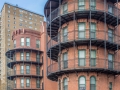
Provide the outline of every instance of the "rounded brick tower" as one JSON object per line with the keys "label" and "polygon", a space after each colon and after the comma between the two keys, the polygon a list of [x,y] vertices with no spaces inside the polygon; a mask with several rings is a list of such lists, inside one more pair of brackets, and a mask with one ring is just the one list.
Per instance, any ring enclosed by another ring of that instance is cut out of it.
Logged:
{"label": "rounded brick tower", "polygon": [[7,76],[8,80],[7,84],[8,90],[42,90],[43,81],[42,76],[43,78],[43,68],[42,66],[43,62],[43,58],[40,43],[40,32],[34,30],[26,29],[20,29],[22,30],[17,30],[13,32],[13,36],[12,37],[14,45],[14,49],[10,50],[6,52],[7,60],[8,64],[7,62],[8,69]]}
{"label": "rounded brick tower", "polygon": [[45,6],[44,10],[47,22],[47,35],[48,33],[47,40],[47,57],[48,55],[47,64],[47,76],[50,80],[58,82],[58,86],[59,90],[119,90],[120,88],[120,51],[119,53],[120,45],[120,9],[119,0],[48,0]]}

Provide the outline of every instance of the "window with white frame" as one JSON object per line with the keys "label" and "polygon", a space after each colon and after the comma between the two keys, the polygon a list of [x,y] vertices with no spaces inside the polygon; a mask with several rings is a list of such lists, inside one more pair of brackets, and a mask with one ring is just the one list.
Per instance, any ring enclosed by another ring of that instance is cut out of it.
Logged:
{"label": "window with white frame", "polygon": [[30,53],[28,51],[26,54],[26,60],[29,61],[30,59]]}
{"label": "window with white frame", "polygon": [[20,56],[21,61],[25,60],[24,59],[24,53],[22,52],[21,51]]}
{"label": "window with white frame", "polygon": [[26,74],[30,74],[30,66],[28,65],[26,65]]}
{"label": "window with white frame", "polygon": [[26,38],[26,46],[30,46],[30,38]]}
{"label": "window with white frame", "polygon": [[20,67],[20,73],[23,74],[24,74],[24,66],[22,64]]}
{"label": "window with white frame", "polygon": [[24,88],[24,78],[21,78],[20,83],[21,84],[21,88]]}
{"label": "window with white frame", "polygon": [[30,87],[30,78],[26,78],[26,87]]}
{"label": "window with white frame", "polygon": [[21,38],[21,46],[24,46],[24,38]]}

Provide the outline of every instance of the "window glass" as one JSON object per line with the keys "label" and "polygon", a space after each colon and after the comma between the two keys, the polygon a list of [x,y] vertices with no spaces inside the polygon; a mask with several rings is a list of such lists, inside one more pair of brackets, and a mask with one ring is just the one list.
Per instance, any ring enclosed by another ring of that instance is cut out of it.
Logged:
{"label": "window glass", "polygon": [[26,87],[30,87],[30,79],[28,77],[26,80]]}
{"label": "window glass", "polygon": [[108,54],[108,69],[113,69],[113,66],[114,62],[113,64],[114,59],[113,61],[114,57],[113,54]]}
{"label": "window glass", "polygon": [[24,53],[22,51],[20,54],[21,57],[20,57],[23,62],[24,59]]}
{"label": "window glass", "polygon": [[28,64],[26,67],[26,74],[30,74],[30,66]]}
{"label": "window glass", "polygon": [[40,75],[40,66],[36,66],[36,74],[39,75]]}
{"label": "window glass", "polygon": [[85,0],[78,0],[79,11],[80,10],[86,9],[85,8]]}
{"label": "window glass", "polygon": [[16,48],[16,40],[14,40],[14,48]]}
{"label": "window glass", "polygon": [[86,90],[86,81],[84,76],[83,76],[79,78],[79,90]]}
{"label": "window glass", "polygon": [[26,46],[30,46],[30,38],[26,38]]}
{"label": "window glass", "polygon": [[21,46],[24,46],[24,38],[21,38]]}
{"label": "window glass", "polygon": [[92,66],[96,66],[96,51],[95,50],[91,50],[91,51],[90,55],[91,53],[90,58],[90,65]]}
{"label": "window glass", "polygon": [[90,90],[96,90],[96,78],[92,76],[90,79]]}
{"label": "window glass", "polygon": [[67,3],[63,5],[63,14],[66,14],[68,10],[68,6]]}
{"label": "window glass", "polygon": [[67,78],[64,78],[63,81],[63,90],[68,90],[68,82]]}
{"label": "window glass", "polygon": [[67,27],[64,27],[63,30],[63,42],[66,42],[68,38],[68,32]]}
{"label": "window glass", "polygon": [[40,54],[36,54],[36,61],[39,62],[40,62]]}
{"label": "window glass", "polygon": [[114,34],[113,35],[113,31],[114,30],[110,29],[108,31],[108,41],[113,42]]}
{"label": "window glass", "polygon": [[91,24],[90,29],[90,35],[92,36],[89,36],[93,39],[96,38],[96,23],[91,23],[90,26]]}
{"label": "window glass", "polygon": [[21,78],[21,86],[23,89],[24,85],[24,80],[25,79]]}
{"label": "window glass", "polygon": [[26,60],[28,60],[29,62],[30,58],[30,53],[28,51],[26,54]]}
{"label": "window glass", "polygon": [[110,82],[109,85],[109,90],[112,90],[112,82]]}
{"label": "window glass", "polygon": [[96,7],[96,0],[91,0],[90,5],[90,9],[94,10]]}
{"label": "window glass", "polygon": [[85,54],[85,50],[79,50],[79,62],[78,60],[79,64],[78,62],[79,66],[85,66],[85,59],[86,55]]}
{"label": "window glass", "polygon": [[66,52],[64,53],[63,54],[63,65],[64,67],[63,66],[64,69],[68,67],[68,53]]}
{"label": "window glass", "polygon": [[40,80],[38,79],[36,79],[36,84],[37,86],[35,87],[40,88]]}
{"label": "window glass", "polygon": [[36,40],[36,48],[40,48],[40,40]]}
{"label": "window glass", "polygon": [[86,32],[85,27],[85,23],[79,23],[78,26],[78,35],[79,39],[84,39],[85,37],[85,30]]}
{"label": "window glass", "polygon": [[22,64],[20,67],[21,74],[24,74],[24,66]]}

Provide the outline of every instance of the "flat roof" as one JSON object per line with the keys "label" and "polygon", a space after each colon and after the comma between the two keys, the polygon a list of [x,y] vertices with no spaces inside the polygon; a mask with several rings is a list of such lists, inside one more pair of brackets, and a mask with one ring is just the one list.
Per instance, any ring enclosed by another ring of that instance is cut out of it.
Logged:
{"label": "flat roof", "polygon": [[38,13],[34,12],[30,10],[28,10],[17,5],[18,4],[14,5],[7,2],[5,2],[1,10],[1,13],[5,4],[12,6],[16,8],[18,8],[22,10],[24,10],[31,13],[44,17],[44,16]]}

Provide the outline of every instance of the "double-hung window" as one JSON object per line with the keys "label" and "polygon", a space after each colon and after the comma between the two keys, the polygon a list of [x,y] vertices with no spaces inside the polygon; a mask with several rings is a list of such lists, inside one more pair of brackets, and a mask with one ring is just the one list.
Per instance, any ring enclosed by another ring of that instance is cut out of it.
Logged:
{"label": "double-hung window", "polygon": [[90,79],[90,90],[96,90],[96,79],[93,75]]}
{"label": "double-hung window", "polygon": [[68,33],[67,26],[63,28],[63,42],[66,42],[68,38]]}
{"label": "double-hung window", "polygon": [[24,38],[21,38],[21,46],[24,46]]}
{"label": "double-hung window", "polygon": [[108,5],[108,12],[111,14],[113,14],[113,5]]}
{"label": "double-hung window", "polygon": [[27,78],[26,81],[26,87],[30,87],[30,78]]}
{"label": "double-hung window", "polygon": [[109,85],[109,90],[112,90],[112,82],[110,82]]}
{"label": "double-hung window", "polygon": [[110,29],[108,31],[108,41],[113,42],[114,38],[113,31],[114,30]]}
{"label": "double-hung window", "polygon": [[30,53],[28,51],[26,54],[26,60],[29,61],[30,59]]}
{"label": "double-hung window", "polygon": [[64,78],[63,81],[63,90],[68,90],[68,82],[67,78]]}
{"label": "double-hung window", "polygon": [[84,10],[85,8],[85,0],[78,0],[78,9],[80,10]]}
{"label": "double-hung window", "polygon": [[91,50],[90,55],[90,66],[92,66],[92,67],[96,66],[96,51],[95,50]]}
{"label": "double-hung window", "polygon": [[24,66],[22,64],[20,67],[20,73],[23,74],[24,74]]}
{"label": "double-hung window", "polygon": [[68,4],[66,3],[64,4],[63,5],[63,14],[66,14],[68,11]]}
{"label": "double-hung window", "polygon": [[95,23],[91,23],[90,26],[90,37],[91,39],[95,39],[96,37],[96,24]]}
{"label": "double-hung window", "polygon": [[16,48],[16,40],[14,40],[14,48]]}
{"label": "double-hung window", "polygon": [[24,53],[22,52],[21,51],[20,56],[21,61],[25,60],[24,59]]}
{"label": "double-hung window", "polygon": [[26,65],[26,74],[30,74],[30,66],[28,65]]}
{"label": "double-hung window", "polygon": [[112,54],[108,54],[108,69],[112,69],[111,70],[113,69],[113,63],[114,65],[113,61],[114,62],[113,58],[114,60],[114,55]]}
{"label": "double-hung window", "polygon": [[40,88],[40,79],[36,79],[36,87],[39,88]]}
{"label": "double-hung window", "polygon": [[14,88],[16,88],[16,78],[14,81]]}
{"label": "double-hung window", "polygon": [[83,76],[79,78],[79,90],[86,90],[86,80],[84,76]]}
{"label": "double-hung window", "polygon": [[78,38],[80,39],[84,39],[85,37],[85,31],[86,33],[85,28],[85,24],[86,23],[82,22],[78,24]]}
{"label": "double-hung window", "polygon": [[91,0],[90,3],[90,8],[91,10],[95,10],[96,8],[96,0]]}
{"label": "double-hung window", "polygon": [[85,50],[79,50],[78,55],[79,53],[78,58],[78,65],[81,66],[85,66],[85,55],[86,57],[85,53],[86,55]]}
{"label": "double-hung window", "polygon": [[68,68],[68,53],[66,52],[64,53],[63,54],[63,68],[65,68],[63,69]]}
{"label": "double-hung window", "polygon": [[21,82],[21,88],[24,88],[24,78],[21,78],[20,84]]}
{"label": "double-hung window", "polygon": [[39,75],[40,75],[40,67],[38,66],[36,66],[36,74]]}
{"label": "double-hung window", "polygon": [[26,46],[30,46],[30,38],[26,38]]}
{"label": "double-hung window", "polygon": [[36,40],[36,48],[40,48],[40,40]]}
{"label": "double-hung window", "polygon": [[40,62],[40,54],[36,54],[36,61],[39,62]]}

